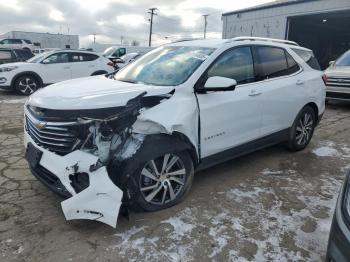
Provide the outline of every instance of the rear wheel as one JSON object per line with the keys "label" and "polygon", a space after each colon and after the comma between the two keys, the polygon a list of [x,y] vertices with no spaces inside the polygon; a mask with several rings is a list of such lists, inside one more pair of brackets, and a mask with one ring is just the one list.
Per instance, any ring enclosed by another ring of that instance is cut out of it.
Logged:
{"label": "rear wheel", "polygon": [[191,158],[187,152],[174,152],[172,153],[166,153],[159,157],[153,158],[152,157],[145,163],[139,166],[134,175],[135,180],[138,188],[135,190],[136,194],[134,201],[136,205],[134,206],[137,210],[141,209],[147,211],[154,211],[170,207],[178,203],[185,198],[191,187],[194,175],[194,170]]}
{"label": "rear wheel", "polygon": [[34,77],[30,75],[27,75],[19,77],[16,81],[15,80],[14,86],[17,93],[21,95],[26,95],[26,96],[30,95],[36,91],[40,88],[40,84],[38,80]]}
{"label": "rear wheel", "polygon": [[302,150],[307,147],[307,146],[310,142],[313,135],[316,124],[316,115],[314,109],[309,106],[305,106],[302,110],[298,115],[295,120],[293,125],[291,131],[288,144],[290,150],[294,151],[298,151]]}

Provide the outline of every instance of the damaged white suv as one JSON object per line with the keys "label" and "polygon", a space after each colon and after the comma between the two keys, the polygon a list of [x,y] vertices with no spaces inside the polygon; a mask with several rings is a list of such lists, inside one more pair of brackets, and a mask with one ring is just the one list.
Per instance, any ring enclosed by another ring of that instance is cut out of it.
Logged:
{"label": "damaged white suv", "polygon": [[254,38],[237,38],[228,40],[202,40],[178,42],[157,48],[112,76],[99,76],[67,81],[52,85],[49,89],[42,89],[31,96],[25,105],[25,134],[26,156],[34,176],[52,190],[68,198],[61,203],[66,219],[88,219],[100,221],[115,227],[121,205],[148,211],[158,210],[172,206],[182,200],[190,190],[195,170],[199,170],[255,150],[278,143],[286,142],[290,149],[295,151],[304,149],[310,141],[315,127],[320,120],[325,108],[325,85],[322,79],[322,72],[312,69],[294,50],[311,51],[288,41]]}

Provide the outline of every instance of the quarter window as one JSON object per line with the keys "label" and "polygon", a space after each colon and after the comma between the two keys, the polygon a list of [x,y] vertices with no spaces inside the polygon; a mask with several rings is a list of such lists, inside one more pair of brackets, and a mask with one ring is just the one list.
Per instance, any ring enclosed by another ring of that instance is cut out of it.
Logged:
{"label": "quarter window", "polygon": [[238,84],[243,84],[247,83],[254,82],[255,78],[254,69],[254,65],[251,51],[251,47],[242,47],[240,48],[236,48],[228,51],[221,55],[218,59],[210,68],[207,72],[207,78],[215,76],[225,77],[230,78],[236,80]]}
{"label": "quarter window", "polygon": [[287,52],[286,53],[287,60],[288,66],[288,68],[289,74],[293,74],[299,71],[300,69],[300,67],[291,55]]}
{"label": "quarter window", "polygon": [[283,49],[279,48],[271,47],[260,46],[257,47],[258,63],[259,71],[259,75],[262,80],[267,79],[288,75],[289,73],[285,52]]}

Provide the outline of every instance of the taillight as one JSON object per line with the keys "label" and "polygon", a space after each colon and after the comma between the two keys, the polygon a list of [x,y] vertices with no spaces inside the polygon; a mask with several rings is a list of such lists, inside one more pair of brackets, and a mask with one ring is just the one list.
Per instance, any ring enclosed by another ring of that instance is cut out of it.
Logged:
{"label": "taillight", "polygon": [[325,85],[327,84],[327,82],[328,78],[326,74],[323,74],[322,77],[322,79]]}
{"label": "taillight", "polygon": [[114,63],[112,62],[108,62],[107,65],[114,67]]}

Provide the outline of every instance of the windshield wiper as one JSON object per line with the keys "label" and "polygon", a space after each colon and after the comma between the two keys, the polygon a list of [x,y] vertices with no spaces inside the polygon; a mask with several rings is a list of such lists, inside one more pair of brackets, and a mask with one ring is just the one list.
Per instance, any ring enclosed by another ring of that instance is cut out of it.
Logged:
{"label": "windshield wiper", "polygon": [[128,83],[132,83],[134,84],[139,83],[137,81],[133,80],[122,80],[118,79],[118,81],[127,82]]}

